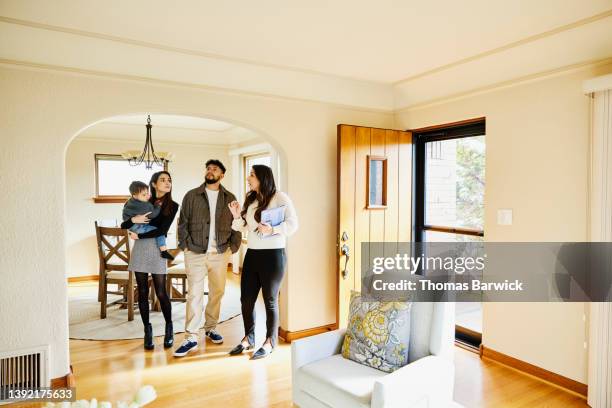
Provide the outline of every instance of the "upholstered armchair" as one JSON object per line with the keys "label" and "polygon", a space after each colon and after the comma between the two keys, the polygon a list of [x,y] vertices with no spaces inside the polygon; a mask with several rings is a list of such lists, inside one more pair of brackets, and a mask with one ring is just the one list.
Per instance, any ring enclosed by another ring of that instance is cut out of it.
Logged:
{"label": "upholstered armchair", "polygon": [[454,351],[455,303],[440,303],[413,303],[411,311],[411,321],[408,364],[392,373],[387,373],[346,359],[340,354],[345,330],[338,330],[298,340],[292,343],[292,359],[293,403],[302,408],[349,408],[357,407],[390,408],[425,407],[429,408],[448,407],[461,407],[453,402],[454,372],[453,355]]}

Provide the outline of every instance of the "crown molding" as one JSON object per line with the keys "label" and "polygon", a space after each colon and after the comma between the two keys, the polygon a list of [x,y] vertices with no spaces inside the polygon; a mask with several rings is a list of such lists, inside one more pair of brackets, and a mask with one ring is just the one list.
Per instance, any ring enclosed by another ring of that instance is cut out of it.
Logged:
{"label": "crown molding", "polygon": [[393,82],[392,85],[396,86],[428,76],[445,70],[499,53],[514,48],[527,44],[582,26],[604,19],[608,17],[612,16],[612,9],[587,18],[579,20],[575,22],[561,26],[551,30],[531,36],[478,54],[447,64],[437,67],[427,71]]}
{"label": "crown molding", "polygon": [[612,58],[607,58],[601,60],[591,61],[564,67],[521,77],[471,90],[416,104],[397,109],[393,113],[399,113],[428,108],[439,105],[483,94],[495,92],[504,89],[522,85],[572,73],[573,72],[590,69],[605,65],[612,64]]}
{"label": "crown molding", "polygon": [[16,24],[10,19],[0,21],[0,37],[4,40],[0,45],[0,57],[3,62],[84,74],[104,75],[117,78],[146,81],[157,81],[161,83],[252,95],[322,103],[371,111],[393,111],[393,89],[387,84],[370,82],[331,76],[317,73],[283,69],[278,67],[257,65],[234,60],[222,59],[178,49],[158,47],[148,43],[133,42],[97,35],[88,35],[70,30],[49,29],[45,26]]}
{"label": "crown molding", "polygon": [[477,92],[481,92],[508,86],[527,80],[536,79],[607,60],[612,57],[612,13],[608,16],[595,19],[587,24],[581,24],[569,29],[528,42],[519,47],[511,47],[500,52],[457,65],[395,86],[394,91],[394,110],[399,111]]}
{"label": "crown molding", "polygon": [[[254,65],[243,61],[214,59],[211,55],[108,36],[0,17],[0,36],[6,39],[0,46],[0,65],[81,75],[175,87],[204,90],[213,92],[269,99],[319,104],[357,111],[389,114],[423,107],[544,78],[602,60],[602,53],[612,42],[605,34],[612,26],[612,10],[591,17],[412,77],[392,85],[360,81],[303,71],[288,71],[276,66],[261,66],[252,71]],[[160,70],[141,63],[150,59],[168,62]]]}
{"label": "crown molding", "polygon": [[123,37],[58,26],[4,16],[0,16],[0,22],[1,22],[50,31],[116,42],[129,45],[133,45],[181,54],[195,56],[251,65],[268,68],[279,69],[299,73],[319,75],[338,79],[372,83],[373,84],[389,84],[382,81],[375,81],[349,76],[341,75],[310,69],[306,69],[287,65],[267,63],[244,58],[232,57],[215,53],[211,53],[185,48],[175,47],[162,44],[144,41]]}

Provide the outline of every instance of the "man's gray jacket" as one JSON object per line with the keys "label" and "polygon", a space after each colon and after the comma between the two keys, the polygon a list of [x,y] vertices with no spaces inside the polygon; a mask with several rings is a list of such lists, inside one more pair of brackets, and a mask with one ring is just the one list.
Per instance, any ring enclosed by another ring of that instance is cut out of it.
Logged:
{"label": "man's gray jacket", "polygon": [[[184,196],[181,208],[178,224],[178,246],[184,250],[188,249],[193,252],[202,254],[207,252],[210,228],[210,213],[208,197],[206,193],[206,184],[204,183],[197,188],[191,190]],[[218,253],[224,253],[229,246],[232,253],[237,252],[241,244],[242,236],[240,232],[232,230],[231,226],[233,217],[229,209],[228,204],[236,199],[232,193],[220,185],[215,214],[215,234]]]}

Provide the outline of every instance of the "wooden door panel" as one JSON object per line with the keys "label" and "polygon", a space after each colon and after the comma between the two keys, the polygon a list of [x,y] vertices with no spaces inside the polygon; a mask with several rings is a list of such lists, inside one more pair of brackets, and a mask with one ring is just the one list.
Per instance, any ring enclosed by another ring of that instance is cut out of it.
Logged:
{"label": "wooden door panel", "polygon": [[[348,311],[351,290],[361,291],[361,261],[362,253],[361,242],[386,242],[409,241],[411,234],[411,183],[412,150],[411,146],[412,136],[410,132],[345,125],[338,125],[338,252],[339,256],[337,273],[338,285],[338,299],[337,320],[339,327],[345,327]],[[368,209],[367,187],[368,177],[368,155],[383,156],[387,159],[386,208]],[[347,258],[341,254],[341,247],[346,244],[349,248],[350,256],[347,265],[349,273],[346,280],[342,275]],[[395,245],[390,245],[389,252],[395,251]],[[347,239],[343,242],[342,235],[347,232]]]}
{"label": "wooden door panel", "polygon": [[[385,209],[374,209],[369,210],[370,216],[370,232],[369,241],[374,242],[380,242],[384,241],[385,233]],[[385,146],[386,130],[373,128],[371,132],[370,155],[375,156],[385,156]],[[363,184],[367,184],[368,179],[366,178]],[[367,157],[365,160],[367,165]],[[390,176],[387,174],[388,180]]]}
{"label": "wooden door panel", "polygon": [[357,127],[356,134],[356,154],[355,161],[356,165],[355,172],[355,205],[354,209],[355,225],[355,241],[354,245],[355,263],[355,267],[352,273],[354,281],[354,286],[352,290],[361,291],[361,267],[360,262],[362,254],[361,242],[368,242],[370,237],[369,233],[370,223],[370,212],[366,207],[366,183],[362,182],[367,179],[367,156],[370,155],[371,132],[371,128]]}
{"label": "wooden door panel", "polygon": [[[348,245],[350,252],[350,256],[347,264],[344,256],[340,256],[339,261],[339,285],[338,298],[337,321],[342,328],[346,325],[345,321],[348,315],[348,307],[350,299],[350,293],[354,286],[354,274],[350,271],[355,271],[355,228],[354,224],[355,220],[354,214],[355,202],[355,148],[356,138],[355,134],[356,130],[354,126],[344,126],[339,130],[338,147],[338,156],[339,160],[338,165],[338,170],[339,196],[343,198],[339,202],[339,223],[340,227],[338,239],[339,245],[338,251],[340,253],[342,245]],[[349,279],[342,279],[341,273],[345,267],[345,262],[349,273]],[[348,238],[346,241],[342,241],[342,235],[345,231]]]}

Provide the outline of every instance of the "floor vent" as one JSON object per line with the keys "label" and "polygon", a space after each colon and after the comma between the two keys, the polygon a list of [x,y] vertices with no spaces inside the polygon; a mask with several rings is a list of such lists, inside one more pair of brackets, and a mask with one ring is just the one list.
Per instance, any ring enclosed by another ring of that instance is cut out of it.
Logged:
{"label": "floor vent", "polygon": [[27,349],[4,352],[0,352],[0,404],[5,404],[11,402],[15,402],[15,400],[8,400],[11,390],[22,389],[26,388],[33,389],[50,386],[49,373],[49,346],[40,346]]}

